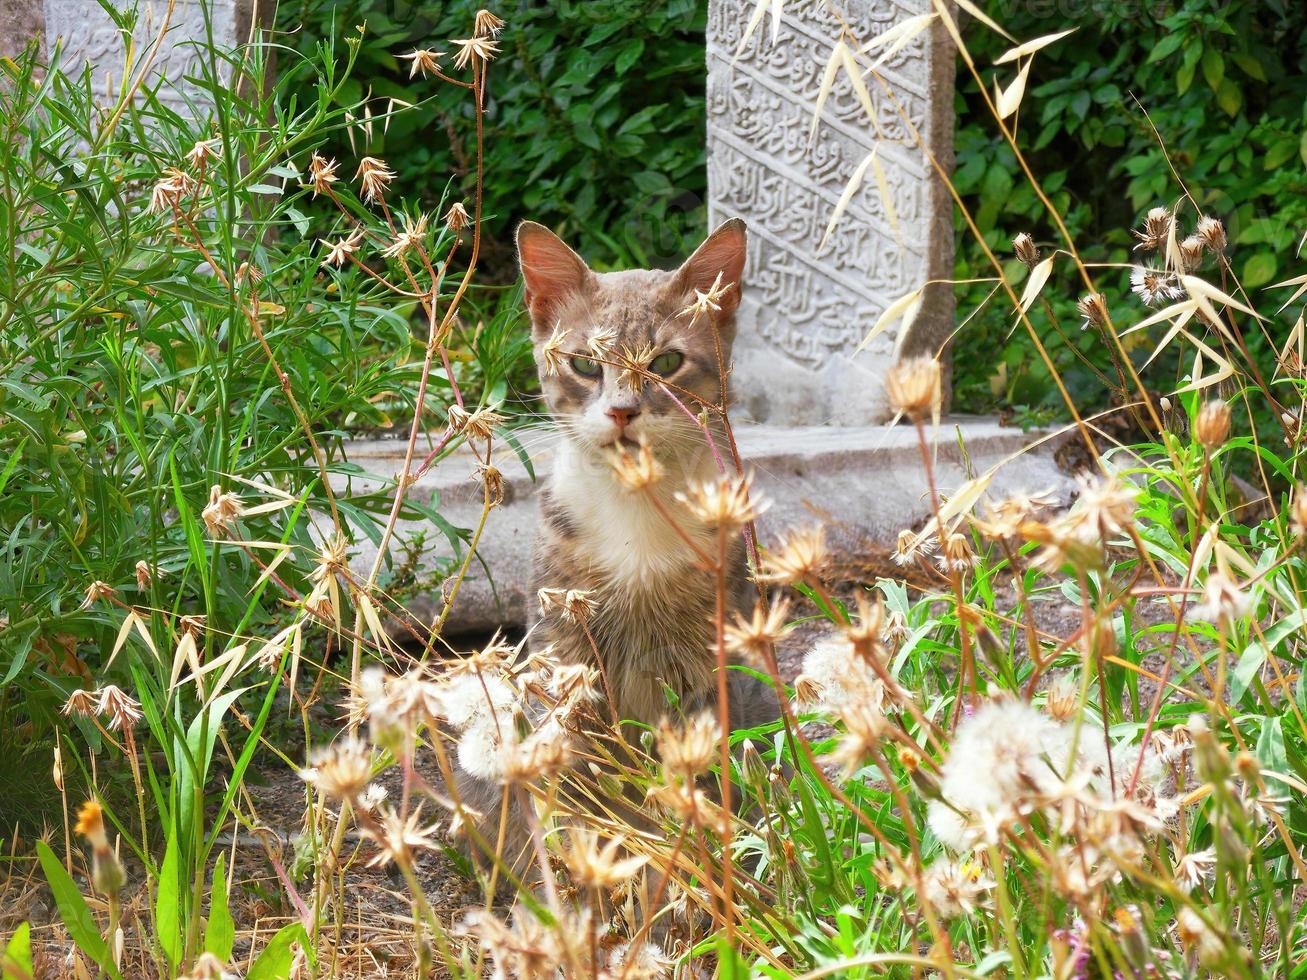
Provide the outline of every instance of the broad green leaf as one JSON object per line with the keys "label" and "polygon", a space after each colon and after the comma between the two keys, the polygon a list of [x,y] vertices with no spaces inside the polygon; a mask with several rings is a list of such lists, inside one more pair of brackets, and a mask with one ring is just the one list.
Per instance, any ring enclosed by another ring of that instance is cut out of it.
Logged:
{"label": "broad green leaf", "polygon": [[173,969],[177,968],[181,959],[181,890],[184,886],[179,880],[179,834],[175,827],[170,827],[163,861],[160,867],[156,898],[155,920],[158,942]]}
{"label": "broad green leaf", "polygon": [[230,962],[234,943],[235,925],[229,910],[225,864],[225,853],[220,852],[216,861],[211,885],[210,908],[204,943],[205,951],[213,954],[224,962]]}
{"label": "broad green leaf", "polygon": [[4,968],[0,980],[36,980],[31,956],[30,935],[30,924],[24,921],[18,927],[6,947],[3,960],[0,964]]}
{"label": "broad green leaf", "polygon": [[294,953],[294,944],[299,943],[312,963],[314,959],[313,952],[307,932],[301,922],[291,922],[276,933],[263,950],[253,964],[245,980],[288,980]]}
{"label": "broad green leaf", "polygon": [[92,914],[76,884],[59,859],[45,842],[38,840],[36,845],[39,861],[55,900],[61,920],[79,950],[88,956],[115,980],[121,980],[121,975],[112,962],[109,950]]}

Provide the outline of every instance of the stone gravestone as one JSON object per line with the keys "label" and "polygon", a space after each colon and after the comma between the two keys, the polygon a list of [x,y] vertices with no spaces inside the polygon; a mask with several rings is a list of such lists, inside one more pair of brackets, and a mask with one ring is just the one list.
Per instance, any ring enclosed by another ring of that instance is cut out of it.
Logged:
{"label": "stone gravestone", "polygon": [[[106,103],[116,97],[124,77],[126,42],[123,33],[97,0],[0,0],[0,54],[17,55],[34,35],[40,34],[44,58],[51,57],[56,39],[62,47],[60,66],[65,73],[76,78],[87,64],[91,67],[93,92]],[[247,40],[255,17],[265,26],[272,7],[254,0],[177,0],[147,82],[152,85],[161,75],[169,81],[160,98],[180,114],[189,114],[188,99],[201,106],[205,100],[199,87],[186,79],[201,75],[204,46],[210,35],[218,49],[228,51]],[[141,64],[166,20],[168,5],[166,0],[115,0],[120,11],[138,10],[133,37],[136,69]],[[231,69],[218,61],[218,70],[228,77]]]}
{"label": "stone gravestone", "polygon": [[[833,46],[847,23],[846,44],[863,45],[907,18],[933,10],[929,0],[786,0],[779,35],[773,44],[769,15],[741,46],[756,0],[709,0],[707,36],[707,128],[710,225],[738,215],[748,223],[750,246],[735,352],[734,388],[739,410],[756,421],[779,425],[875,423],[890,417],[881,381],[893,357],[895,334],[884,333],[854,358],[852,353],[890,303],[929,282],[953,275],[952,199],[899,113],[900,106],[939,162],[951,168],[954,58],[947,34],[936,20],[878,70],[894,95],[892,99],[871,76],[865,80],[877,116],[873,124],[843,70],[823,107],[815,140],[810,138],[813,113]],[[951,286],[929,286],[904,349],[936,351],[954,327]],[[895,228],[870,167],[825,249],[817,250],[841,193],[874,148],[887,181],[898,223]],[[859,60],[867,66],[878,50]]]}

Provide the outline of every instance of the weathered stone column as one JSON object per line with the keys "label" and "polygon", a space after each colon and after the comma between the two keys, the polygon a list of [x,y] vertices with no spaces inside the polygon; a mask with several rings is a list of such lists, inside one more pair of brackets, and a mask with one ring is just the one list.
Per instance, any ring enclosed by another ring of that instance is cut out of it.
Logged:
{"label": "weathered stone column", "polygon": [[[907,18],[932,11],[931,0],[796,0],[785,3],[780,35],[773,44],[769,15],[740,48],[755,0],[710,0],[707,36],[708,179],[710,223],[738,215],[748,223],[750,246],[735,352],[734,386],[739,409],[756,421],[782,425],[875,423],[890,417],[881,382],[897,340],[890,330],[855,357],[852,353],[890,303],[930,281],[951,277],[953,261],[952,205],[946,189],[900,114],[900,106],[938,161],[951,168],[954,61],[947,34],[936,21],[878,69],[893,97],[873,77],[864,77],[877,119],[871,121],[843,69],[823,107],[815,140],[809,136],[826,65],[844,27],[831,10],[836,7],[847,21],[846,44],[863,45]],[[949,285],[929,286],[904,349],[937,350],[953,328],[954,304]],[[874,148],[888,183],[898,228],[887,213],[871,168],[823,250],[817,249],[842,192]],[[860,58],[865,66],[882,51]]]}

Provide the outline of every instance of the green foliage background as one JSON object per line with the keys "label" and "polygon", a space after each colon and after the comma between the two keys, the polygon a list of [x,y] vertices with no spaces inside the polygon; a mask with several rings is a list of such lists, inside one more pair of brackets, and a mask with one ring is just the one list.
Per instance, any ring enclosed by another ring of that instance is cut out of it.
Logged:
{"label": "green foliage background", "polygon": [[376,120],[369,144],[352,151],[344,138],[333,148],[345,160],[367,152],[383,157],[401,175],[396,184],[403,197],[419,192],[427,203],[437,201],[451,176],[459,192],[470,192],[475,128],[469,101],[435,79],[409,78],[409,65],[399,57],[418,47],[447,51],[442,64],[458,78],[445,39],[470,36],[475,12],[485,5],[508,22],[491,78],[485,190],[489,240],[481,266],[490,279],[513,280],[512,227],[525,217],[540,221],[580,244],[589,260],[600,265],[672,262],[705,225],[704,52],[705,6],[692,0],[627,0],[540,2],[521,0],[412,4],[402,0],[291,0],[279,9],[279,21],[294,45],[311,46],[317,37],[355,33],[355,25],[367,24],[355,75],[343,97],[354,102],[369,96],[373,114],[386,114],[392,98],[423,106],[416,112],[399,112],[387,126]]}
{"label": "green foliage background", "polygon": [[[1307,6],[1288,0],[999,0],[984,7],[1019,40],[1075,28],[1077,32],[1037,57],[1019,124],[1021,146],[1091,262],[1124,262],[1132,259],[1130,229],[1150,206],[1175,203],[1181,192],[1144,109],[1197,202],[1229,225],[1234,266],[1250,289],[1283,278],[1307,221],[1307,46]],[[544,221],[575,241],[598,264],[670,263],[704,233],[704,4],[687,0],[532,3],[519,0],[494,7],[508,23],[495,71],[486,187],[490,221],[489,269],[501,282],[513,278],[511,228],[524,216]],[[478,1],[414,6],[387,0],[303,1],[281,8],[283,27],[302,26],[296,43],[368,23],[351,100],[372,92],[374,112],[384,113],[391,97],[418,104],[440,88],[421,78],[411,81],[398,55],[446,37],[467,36]],[[1046,248],[1056,239],[1037,199],[984,111],[973,80],[963,67],[958,74],[957,182],[992,249],[1009,259],[1011,236],[1027,230]],[[959,337],[954,402],[963,411],[1023,406],[1034,416],[1061,415],[1060,398],[1027,337],[1014,334],[1003,303],[982,309]],[[472,134],[470,115],[444,107],[445,92],[428,112],[400,113],[387,130],[377,121],[368,151],[382,155],[400,172],[405,191],[417,187],[434,201],[450,179],[469,187],[465,165]],[[1077,402],[1099,404],[1107,396],[1102,382],[1076,357],[1072,344],[1099,368],[1108,362],[1098,337],[1080,331],[1071,280],[1047,292],[1058,327],[1037,320]],[[957,276],[962,279],[991,273],[979,247],[959,221]],[[1124,273],[1107,272],[1100,283],[1115,314],[1136,308]],[[1008,43],[986,30],[967,31],[980,65],[989,65]],[[973,313],[988,291],[980,286],[959,292],[959,315]],[[986,83],[1011,81],[1010,68],[982,70]],[[1253,336],[1253,354],[1265,349]]]}

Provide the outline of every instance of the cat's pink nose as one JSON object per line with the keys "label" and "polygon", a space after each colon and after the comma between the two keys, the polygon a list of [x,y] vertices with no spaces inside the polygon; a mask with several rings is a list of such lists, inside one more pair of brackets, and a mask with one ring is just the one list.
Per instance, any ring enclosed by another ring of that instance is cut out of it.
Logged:
{"label": "cat's pink nose", "polygon": [[620,431],[625,430],[634,418],[640,414],[639,408],[621,408],[613,407],[608,409],[606,414],[614,421]]}

